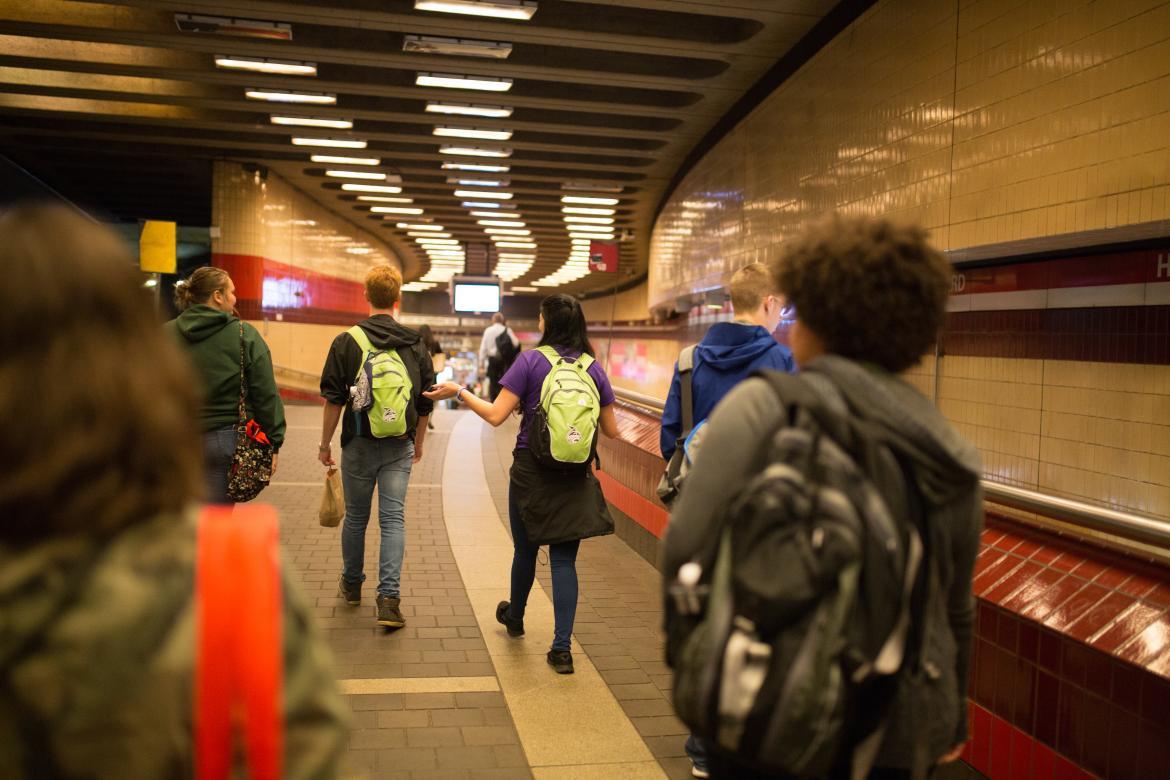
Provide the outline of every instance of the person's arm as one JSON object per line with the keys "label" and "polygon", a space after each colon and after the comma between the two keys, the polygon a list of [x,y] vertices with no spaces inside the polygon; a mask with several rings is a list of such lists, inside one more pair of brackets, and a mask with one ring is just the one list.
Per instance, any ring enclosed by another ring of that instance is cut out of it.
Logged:
{"label": "person's arm", "polygon": [[[416,401],[416,409],[418,416],[414,439],[414,450],[413,463],[417,463],[422,459],[424,451],[424,444],[428,429],[429,416],[432,415],[434,402],[420,392]],[[414,353],[419,369],[421,382],[420,387],[424,391],[435,384],[435,374],[430,354],[421,342],[414,347]]]}
{"label": "person's arm", "polygon": [[664,460],[669,462],[675,450],[677,441],[681,431],[681,381],[678,366],[676,362],[670,387],[668,393],[661,419],[660,440],[660,450]]}
{"label": "person's arm", "polygon": [[976,484],[972,500],[972,516],[960,535],[956,538],[953,551],[955,568],[947,604],[948,619],[956,647],[956,682],[958,686],[959,716],[953,749],[941,758],[939,763],[947,763],[957,759],[968,736],[967,708],[966,704],[970,669],[970,657],[975,614],[975,601],[973,593],[973,581],[975,562],[979,551],[983,517],[983,502],[982,489]]}
{"label": "person's arm", "polygon": [[335,467],[336,463],[331,453],[331,442],[344,407],[326,400],[324,406],[323,415],[322,434],[319,445],[318,457],[322,464],[329,467]]}
{"label": "person's arm", "polygon": [[518,348],[521,346],[520,341],[514,331],[510,328],[508,328],[507,331],[511,341],[516,348]]}
{"label": "person's arm", "polygon": [[672,579],[680,566],[693,559],[717,537],[728,505],[753,473],[760,446],[773,435],[785,413],[774,392],[763,379],[750,379],[737,385],[723,400],[709,417],[703,445],[689,474],[687,484],[673,510],[664,541],[663,570],[666,580]]}
{"label": "person's arm", "polygon": [[492,330],[492,326],[488,326],[485,330],[482,337],[479,352],[479,362],[481,366],[486,363],[489,344],[489,334]]}
{"label": "person's arm", "polygon": [[599,426],[602,434],[609,438],[617,438],[619,434],[619,430],[612,404],[601,407],[599,421]]}
{"label": "person's arm", "polygon": [[494,403],[480,398],[472,393],[464,386],[454,382],[445,382],[435,386],[435,390],[423,394],[434,401],[456,398],[483,419],[494,427],[501,425],[515,409],[519,403],[520,397],[506,387],[502,387],[499,395]]}

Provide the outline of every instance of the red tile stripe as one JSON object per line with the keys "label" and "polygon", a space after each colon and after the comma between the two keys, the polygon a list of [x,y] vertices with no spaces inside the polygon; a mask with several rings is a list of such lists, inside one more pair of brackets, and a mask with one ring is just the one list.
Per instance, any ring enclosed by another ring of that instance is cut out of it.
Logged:
{"label": "red tile stripe", "polygon": [[280,314],[283,320],[332,323],[336,320],[352,324],[355,314],[363,316],[369,312],[362,283],[331,276],[259,256],[219,253],[212,255],[212,264],[227,271],[235,283],[239,309],[246,316],[255,316],[260,312],[267,314]]}
{"label": "red tile stripe", "polygon": [[615,507],[628,516],[659,539],[663,537],[669,518],[667,511],[651,502],[619,482],[604,471],[595,471],[596,475],[602,487],[606,500]]}
{"label": "red tile stripe", "polygon": [[1097,776],[1081,767],[988,710],[974,703],[969,703],[969,722],[971,737],[962,755],[963,760],[992,780],[1091,780]]}

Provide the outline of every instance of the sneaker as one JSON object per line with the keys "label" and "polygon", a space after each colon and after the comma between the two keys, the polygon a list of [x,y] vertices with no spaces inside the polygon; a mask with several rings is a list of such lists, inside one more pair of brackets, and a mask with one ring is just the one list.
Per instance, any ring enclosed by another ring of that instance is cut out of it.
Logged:
{"label": "sneaker", "polygon": [[496,614],[496,618],[497,622],[505,626],[507,630],[508,635],[512,637],[519,637],[525,634],[523,619],[514,619],[509,614],[510,601],[501,601],[497,607]]}
{"label": "sneaker", "polygon": [[352,584],[344,580],[344,576],[340,576],[338,582],[339,594],[346,602],[350,606],[359,606],[361,602],[361,589],[362,585],[360,582]]}
{"label": "sneaker", "polygon": [[400,598],[396,597],[386,596],[379,594],[376,599],[377,605],[377,624],[392,628],[402,628],[405,624],[405,620],[400,611]]}
{"label": "sneaker", "polygon": [[699,778],[710,778],[710,772],[696,763],[692,765],[691,773],[692,777]]}
{"label": "sneaker", "polygon": [[570,674],[574,673],[573,662],[571,652],[566,650],[550,650],[547,655],[547,661],[554,669],[558,674]]}

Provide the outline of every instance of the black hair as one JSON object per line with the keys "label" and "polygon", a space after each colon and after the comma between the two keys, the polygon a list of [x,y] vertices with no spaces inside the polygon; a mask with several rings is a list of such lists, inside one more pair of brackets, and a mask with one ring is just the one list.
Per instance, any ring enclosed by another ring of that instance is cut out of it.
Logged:
{"label": "black hair", "polygon": [[586,319],[579,301],[573,297],[565,294],[555,294],[545,298],[541,303],[541,313],[544,319],[544,331],[538,346],[552,346],[596,356],[588,336]]}
{"label": "black hair", "polygon": [[438,345],[437,339],[436,339],[430,326],[426,324],[419,325],[418,331],[421,340],[423,344],[429,351],[433,351]]}

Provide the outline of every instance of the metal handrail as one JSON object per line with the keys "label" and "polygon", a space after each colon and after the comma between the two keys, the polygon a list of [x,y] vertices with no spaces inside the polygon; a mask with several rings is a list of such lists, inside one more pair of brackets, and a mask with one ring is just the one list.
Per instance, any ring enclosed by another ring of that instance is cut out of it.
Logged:
{"label": "metal handrail", "polygon": [[[992,481],[985,478],[981,480],[986,500],[994,503],[1074,524],[1081,528],[1164,549],[1170,549],[1170,522],[1150,516],[1125,512]],[[663,402],[647,395],[615,387],[615,396],[620,400],[660,415],[665,407]]]}

